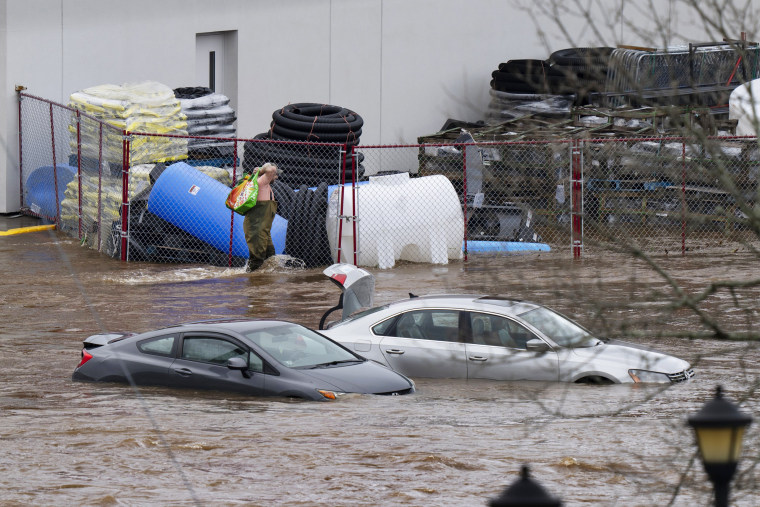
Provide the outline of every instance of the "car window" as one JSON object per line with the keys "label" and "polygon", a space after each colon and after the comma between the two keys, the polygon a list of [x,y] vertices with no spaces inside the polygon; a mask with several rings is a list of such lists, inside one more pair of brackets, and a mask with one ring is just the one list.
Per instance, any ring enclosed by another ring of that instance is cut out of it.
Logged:
{"label": "car window", "polygon": [[527,348],[526,344],[529,340],[538,338],[536,335],[520,324],[510,319],[498,315],[470,312],[471,336],[471,342],[477,344],[496,346],[525,350]]}
{"label": "car window", "polygon": [[302,367],[306,368],[328,363],[334,363],[339,364],[360,361],[364,361],[364,359],[316,332],[303,326],[292,324],[283,324],[244,333],[246,337],[280,363],[287,367],[296,368]]}
{"label": "car window", "polygon": [[388,335],[393,330],[397,317],[394,317],[387,319],[376,325],[372,329],[373,333],[380,336],[384,336]]}
{"label": "car window", "polygon": [[249,370],[255,372],[264,372],[264,364],[263,359],[254,353],[250,353]]}
{"label": "car window", "polygon": [[137,345],[138,349],[143,353],[155,355],[168,356],[172,356],[173,354],[174,345],[176,336],[174,335],[170,335],[168,336],[161,336],[140,341]]}
{"label": "car window", "polygon": [[428,309],[407,312],[399,316],[393,329],[389,329],[387,333],[398,337],[442,341],[458,341],[459,333],[459,310]]}
{"label": "car window", "polygon": [[218,337],[186,336],[183,341],[181,358],[187,360],[204,362],[222,365],[226,364],[229,359],[235,357],[239,357],[248,362],[248,351],[236,343]]}
{"label": "car window", "polygon": [[579,325],[560,314],[544,307],[540,307],[524,313],[520,315],[521,318],[536,328],[552,340],[558,345],[564,347],[591,347],[596,345],[600,341],[589,332]]}

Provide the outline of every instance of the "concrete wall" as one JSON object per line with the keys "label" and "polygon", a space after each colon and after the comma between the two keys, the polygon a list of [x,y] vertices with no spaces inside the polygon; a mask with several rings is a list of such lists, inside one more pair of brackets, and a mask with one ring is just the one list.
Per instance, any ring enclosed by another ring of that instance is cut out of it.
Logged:
{"label": "concrete wall", "polygon": [[[232,106],[238,111],[238,135],[249,138],[268,129],[272,111],[290,102],[324,102],[354,109],[366,119],[361,144],[415,143],[418,136],[435,133],[448,117],[474,121],[482,119],[488,104],[490,74],[500,62],[518,58],[546,58],[552,50],[578,45],[646,44],[645,36],[628,28],[624,18],[616,19],[610,13],[598,13],[606,29],[600,34],[590,30],[582,17],[565,19],[573,44],[546,20],[536,22],[519,6],[532,4],[523,0],[282,0],[277,2],[258,0],[77,0],[0,0],[0,185],[0,212],[12,212],[19,208],[16,83],[24,85],[31,94],[65,103],[72,92],[99,84],[155,80],[172,87],[195,86],[195,38],[198,33],[237,31],[237,84]],[[632,6],[649,1],[619,1],[607,3],[614,12],[624,2],[624,15],[650,26],[652,13]],[[656,2],[659,18],[669,28],[674,1]],[[702,41],[706,32],[694,23],[684,32]]]}
{"label": "concrete wall", "polygon": [[13,128],[14,123],[9,117],[13,105],[12,96],[8,91],[13,86],[8,84],[8,77],[6,72],[7,64],[7,0],[0,0],[0,88],[1,92],[0,97],[0,212],[11,211],[13,206],[18,207],[17,203],[9,203],[8,195],[13,189],[14,185],[10,184],[9,179],[14,175],[12,156],[19,151],[8,150],[8,134]]}

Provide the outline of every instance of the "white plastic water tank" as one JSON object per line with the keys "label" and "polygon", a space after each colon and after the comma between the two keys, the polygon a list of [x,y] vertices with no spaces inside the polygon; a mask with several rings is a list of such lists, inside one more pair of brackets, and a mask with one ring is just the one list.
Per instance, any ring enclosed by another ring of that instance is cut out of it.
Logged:
{"label": "white plastic water tank", "polygon": [[358,265],[377,267],[384,269],[394,267],[396,260],[447,264],[449,259],[462,259],[462,240],[464,233],[464,218],[459,198],[451,182],[445,176],[437,175],[410,179],[408,173],[371,177],[369,183],[355,187],[353,193],[348,185],[343,191],[343,212],[340,212],[341,189],[337,188],[330,196],[326,224],[332,255],[336,262],[354,263],[354,223],[351,219],[342,218],[341,258],[337,259],[337,236],[338,226],[337,215],[349,216],[354,214],[353,207],[356,203]]}
{"label": "white plastic water tank", "polygon": [[760,112],[760,79],[756,79],[741,85],[733,90],[729,98],[729,119],[737,119],[736,136],[758,136],[757,119]]}

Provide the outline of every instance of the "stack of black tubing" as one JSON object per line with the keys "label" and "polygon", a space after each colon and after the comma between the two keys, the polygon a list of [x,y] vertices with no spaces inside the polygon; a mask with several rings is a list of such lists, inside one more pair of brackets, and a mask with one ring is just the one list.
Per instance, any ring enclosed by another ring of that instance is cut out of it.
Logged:
{"label": "stack of black tubing", "polygon": [[273,113],[272,132],[286,139],[316,142],[332,142],[344,144],[351,146],[358,144],[363,124],[363,118],[354,112],[342,107],[324,104],[304,103],[290,104]]}
{"label": "stack of black tubing", "polygon": [[498,69],[492,72],[491,88],[500,91],[511,93],[538,94],[549,94],[556,85],[555,83],[563,77],[562,73],[553,69],[548,61],[519,59],[521,60],[511,60],[499,64]]}
{"label": "stack of black tubing", "polygon": [[556,51],[546,60],[523,59],[511,60],[499,64],[498,69],[492,72],[491,89],[512,94],[574,96],[576,105],[588,104],[596,92],[604,91],[609,58],[614,48],[608,47],[594,47],[590,48],[570,48]]}
{"label": "stack of black tubing", "polygon": [[[248,173],[268,162],[275,163],[283,172],[279,180],[295,189],[303,184],[316,187],[319,183],[340,184],[341,171],[345,172],[347,181],[351,181],[353,165],[357,168],[356,177],[360,176],[362,154],[351,155],[353,147],[359,144],[363,123],[361,116],[350,110],[339,106],[311,103],[298,103],[288,105],[273,112],[270,132],[257,135],[254,140],[245,143],[243,164],[244,172]],[[344,150],[347,155],[343,157]]]}
{"label": "stack of black tubing", "polygon": [[591,47],[589,48],[572,48],[556,51],[550,55],[549,60],[552,67],[564,75],[564,79],[557,84],[555,91],[558,94],[576,93],[583,105],[592,102],[593,94],[604,91],[607,77],[610,56],[614,48],[610,47]]}
{"label": "stack of black tubing", "polygon": [[327,234],[326,223],[328,200],[327,190],[329,186],[324,182],[319,184],[315,190],[311,190],[305,185],[301,185],[297,191],[276,181],[272,186],[275,197],[278,202],[278,214],[288,221],[284,254],[294,257],[303,261],[306,268],[328,265],[333,262]]}

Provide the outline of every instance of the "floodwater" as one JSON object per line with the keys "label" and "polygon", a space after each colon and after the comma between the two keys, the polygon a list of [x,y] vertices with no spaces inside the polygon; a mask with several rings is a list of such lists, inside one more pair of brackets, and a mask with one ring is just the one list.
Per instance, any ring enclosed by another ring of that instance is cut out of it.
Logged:
{"label": "floodwater", "polygon": [[[710,505],[711,489],[695,455],[693,437],[685,422],[720,385],[757,420],[748,430],[745,457],[731,495],[736,506],[760,504],[760,401],[756,391],[760,377],[760,357],[756,346],[677,336],[706,330],[690,310],[671,310],[672,293],[666,281],[641,262],[618,254],[573,261],[566,252],[478,258],[441,266],[404,264],[386,271],[375,270],[377,305],[414,293],[471,292],[495,293],[542,302],[570,315],[603,335],[623,336],[694,362],[697,377],[663,390],[656,386],[591,386],[528,382],[477,382],[417,379],[417,394],[399,397],[351,396],[332,403],[302,402],[214,393],[71,382],[84,337],[105,330],[141,331],[184,321],[231,316],[276,317],[316,327],[323,312],[337,303],[338,289],[317,270],[292,270],[271,265],[251,275],[239,269],[180,265],[127,264],[103,256],[52,231],[0,237],[1,318],[0,331],[0,505],[440,505],[483,506],[516,479],[521,465],[529,464],[533,477],[567,505]],[[757,276],[757,258],[740,249],[657,259],[691,295],[700,292],[709,282],[727,278],[745,281]],[[737,290],[735,299],[723,290],[705,300],[708,314],[733,330],[758,331],[758,291]],[[30,225],[30,219],[0,218],[0,230]]]}

